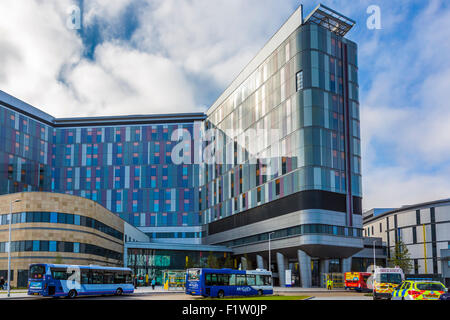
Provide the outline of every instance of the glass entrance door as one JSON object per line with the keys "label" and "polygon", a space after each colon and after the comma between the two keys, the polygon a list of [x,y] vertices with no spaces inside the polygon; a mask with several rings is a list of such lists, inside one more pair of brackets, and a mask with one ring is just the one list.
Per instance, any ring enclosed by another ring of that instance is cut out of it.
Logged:
{"label": "glass entrance door", "polygon": [[320,261],[317,259],[313,259],[315,260],[311,260],[311,283],[312,287],[320,287]]}

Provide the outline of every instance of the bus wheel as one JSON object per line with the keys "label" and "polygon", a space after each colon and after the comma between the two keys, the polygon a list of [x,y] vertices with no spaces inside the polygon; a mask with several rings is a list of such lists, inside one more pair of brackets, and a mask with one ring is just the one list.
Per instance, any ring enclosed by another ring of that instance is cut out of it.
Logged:
{"label": "bus wheel", "polygon": [[220,299],[224,297],[224,291],[223,290],[219,290],[217,298],[218,297]]}
{"label": "bus wheel", "polygon": [[121,288],[118,288],[116,291],[115,295],[120,296],[122,295],[123,291]]}
{"label": "bus wheel", "polygon": [[263,291],[262,290],[258,290],[258,294],[257,292],[258,296],[262,296],[263,295]]}
{"label": "bus wheel", "polygon": [[71,299],[75,298],[77,295],[77,294],[76,290],[70,290],[68,294],[68,298]]}

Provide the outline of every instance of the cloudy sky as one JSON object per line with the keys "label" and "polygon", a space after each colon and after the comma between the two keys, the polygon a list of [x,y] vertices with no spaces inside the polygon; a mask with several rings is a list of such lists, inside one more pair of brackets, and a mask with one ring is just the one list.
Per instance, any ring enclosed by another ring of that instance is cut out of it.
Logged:
{"label": "cloudy sky", "polygon": [[[290,15],[300,3],[304,4],[305,17],[316,5],[318,1],[270,0],[54,0],[0,0],[0,89],[21,99],[57,117],[74,116],[194,112],[206,110],[247,63]],[[358,22],[347,36],[359,44],[359,72],[363,154],[363,208],[398,206],[450,197],[450,53],[450,0],[382,1],[324,0],[321,2]],[[381,11],[381,29],[369,29],[367,7],[378,5]],[[82,17],[80,29],[68,28],[68,17],[74,5],[80,8]]]}

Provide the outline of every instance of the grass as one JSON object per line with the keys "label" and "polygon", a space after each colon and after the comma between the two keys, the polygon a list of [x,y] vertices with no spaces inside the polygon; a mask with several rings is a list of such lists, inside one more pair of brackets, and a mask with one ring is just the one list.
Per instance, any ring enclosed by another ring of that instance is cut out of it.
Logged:
{"label": "grass", "polygon": [[[26,293],[29,291],[25,290],[15,290],[11,289],[11,293]],[[1,289],[0,294],[7,294],[7,290],[2,290]]]}
{"label": "grass", "polygon": [[292,296],[272,295],[267,295],[263,296],[259,296],[241,297],[227,297],[222,299],[209,297],[207,298],[198,298],[198,300],[250,300],[299,300],[303,300],[309,298],[309,296]]}

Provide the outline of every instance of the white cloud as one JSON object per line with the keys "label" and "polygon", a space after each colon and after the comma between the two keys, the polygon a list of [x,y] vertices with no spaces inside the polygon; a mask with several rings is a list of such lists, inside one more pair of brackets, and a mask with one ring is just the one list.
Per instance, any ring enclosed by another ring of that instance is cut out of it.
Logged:
{"label": "white cloud", "polygon": [[166,58],[137,51],[117,44],[106,43],[97,47],[95,54],[95,62],[84,61],[73,70],[68,79],[80,102],[82,110],[72,110],[83,115],[98,109],[95,113],[108,114],[127,114],[132,113],[139,114],[201,111],[195,108],[192,93],[192,89],[180,71],[171,61]]}
{"label": "white cloud", "polygon": [[[447,98],[450,85],[450,62],[444,52],[449,52],[450,24],[450,10],[442,6],[441,2],[435,1],[430,3],[426,9],[409,22],[410,31],[402,39],[385,37],[377,40],[376,52],[364,51],[359,63],[370,63],[373,69],[371,86],[361,91],[361,118],[363,153],[363,191],[365,208],[385,206],[389,207],[448,197],[450,193],[450,184],[447,177],[450,170],[450,111]],[[394,30],[383,30],[391,34]]]}
{"label": "white cloud", "polygon": [[[9,12],[0,21],[0,54],[4,57],[0,74],[0,88],[5,91],[57,117],[63,117],[93,115],[169,113],[174,112],[193,112],[200,111],[193,98],[193,89],[186,80],[186,75],[174,62],[160,55],[138,51],[122,43],[111,41],[98,46],[95,51],[95,58],[92,62],[82,55],[84,47],[76,31],[66,28],[67,10],[74,4],[70,1],[55,1],[51,2],[31,1],[26,3],[18,1],[1,1],[0,6],[1,12]],[[111,6],[97,1],[89,6],[89,12],[101,11],[100,6],[105,4],[107,17],[112,17],[125,6],[125,1]]]}
{"label": "white cloud", "polygon": [[293,10],[292,5],[288,1],[284,2],[265,0],[252,0],[246,1],[234,0],[220,1],[198,0],[189,1],[165,0],[152,1],[152,6],[147,8],[140,16],[141,26],[134,34],[133,41],[140,49],[150,52],[156,49],[164,53],[189,73],[209,77],[221,87],[227,86],[280,26]]}

